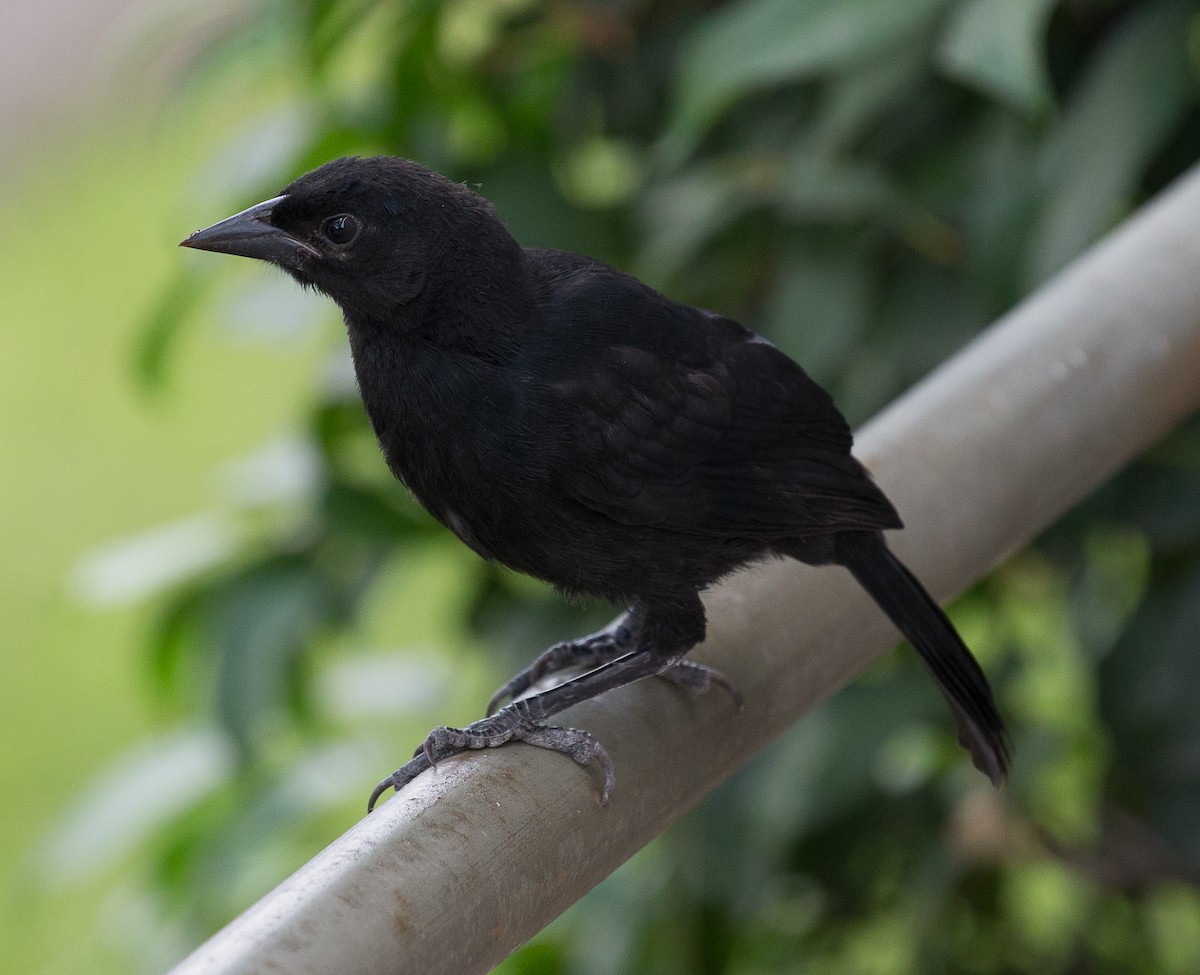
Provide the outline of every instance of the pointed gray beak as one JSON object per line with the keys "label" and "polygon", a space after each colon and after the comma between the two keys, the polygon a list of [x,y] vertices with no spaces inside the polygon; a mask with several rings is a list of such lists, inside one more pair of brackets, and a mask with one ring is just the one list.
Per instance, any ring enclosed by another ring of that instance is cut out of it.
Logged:
{"label": "pointed gray beak", "polygon": [[270,222],[273,209],[285,197],[281,196],[264,201],[204,229],[197,231],[181,242],[180,246],[265,260],[282,266],[300,267],[303,257],[320,257],[319,252],[306,243],[293,237]]}

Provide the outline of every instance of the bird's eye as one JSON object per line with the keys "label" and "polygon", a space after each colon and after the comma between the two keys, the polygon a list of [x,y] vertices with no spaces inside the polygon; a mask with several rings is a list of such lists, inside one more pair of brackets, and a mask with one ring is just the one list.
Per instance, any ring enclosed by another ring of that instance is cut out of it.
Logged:
{"label": "bird's eye", "polygon": [[321,234],[332,243],[338,245],[349,244],[357,235],[360,228],[359,221],[351,214],[340,214],[328,218],[321,224]]}

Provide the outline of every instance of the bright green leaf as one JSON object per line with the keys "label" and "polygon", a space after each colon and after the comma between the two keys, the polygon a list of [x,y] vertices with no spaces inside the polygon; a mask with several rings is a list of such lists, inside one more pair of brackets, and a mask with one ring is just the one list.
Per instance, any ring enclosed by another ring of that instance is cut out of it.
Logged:
{"label": "bright green leaf", "polygon": [[585,141],[571,150],[558,168],[557,176],[559,185],[567,199],[578,206],[590,208],[609,208],[627,202],[643,179],[641,160],[632,146],[620,140],[596,137]]}

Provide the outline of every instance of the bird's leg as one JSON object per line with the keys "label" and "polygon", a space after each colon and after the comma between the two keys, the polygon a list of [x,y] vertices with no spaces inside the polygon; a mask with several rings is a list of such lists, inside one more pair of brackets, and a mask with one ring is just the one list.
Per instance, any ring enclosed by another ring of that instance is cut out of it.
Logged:
{"label": "bird's leg", "polygon": [[[632,630],[631,651],[580,676],[529,698],[522,698],[463,729],[435,728],[409,762],[380,783],[369,800],[369,810],[387,788],[400,788],[444,758],[469,750],[491,748],[516,740],[567,754],[582,765],[597,761],[605,772],[600,802],[607,802],[615,778],[612,763],[602,745],[586,731],[566,727],[548,726],[542,723],[560,712],[609,691],[647,677],[673,672],[680,666],[682,656],[704,637],[705,623],[703,607],[697,594],[692,594],[640,604],[625,617],[638,623]],[[688,677],[685,686],[697,686],[712,679],[702,672],[699,680]]]}
{"label": "bird's leg", "polygon": [[[641,625],[645,610],[635,606],[603,629],[580,639],[558,643],[546,650],[528,667],[517,674],[494,693],[488,703],[486,714],[491,716],[505,699],[514,700],[545,678],[569,669],[591,670],[628,653],[635,644],[637,631]],[[728,692],[740,710],[742,703],[741,693],[718,669],[690,661],[680,661],[663,670],[659,675],[677,685],[696,693],[703,692],[716,685]]]}
{"label": "bird's leg", "polygon": [[633,610],[622,614],[604,629],[579,639],[557,643],[544,652],[528,667],[517,674],[494,693],[488,703],[486,713],[492,715],[505,699],[514,700],[546,677],[571,669],[591,670],[630,652],[635,642],[635,632],[640,623]]}

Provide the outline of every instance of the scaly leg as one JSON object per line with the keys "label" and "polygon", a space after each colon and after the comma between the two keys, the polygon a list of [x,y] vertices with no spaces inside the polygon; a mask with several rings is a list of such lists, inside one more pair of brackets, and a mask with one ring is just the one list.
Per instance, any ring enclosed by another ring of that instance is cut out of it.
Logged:
{"label": "scaly leg", "polygon": [[505,699],[515,700],[545,677],[572,669],[590,670],[630,653],[635,641],[634,634],[639,621],[632,619],[635,614],[632,610],[621,615],[604,629],[579,639],[555,644],[544,652],[528,667],[517,674],[494,693],[488,703],[486,714],[491,716]]}
{"label": "scaly leg", "polygon": [[[488,703],[486,714],[491,716],[504,700],[515,700],[543,679],[568,670],[590,670],[623,656],[635,646],[645,610],[636,607],[620,616],[602,630],[579,639],[555,644],[545,651],[528,667],[517,674],[494,693]],[[658,675],[697,694],[715,685],[723,688],[731,697],[740,711],[742,704],[741,694],[721,672],[704,664],[680,661]]]}

